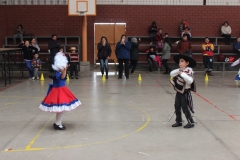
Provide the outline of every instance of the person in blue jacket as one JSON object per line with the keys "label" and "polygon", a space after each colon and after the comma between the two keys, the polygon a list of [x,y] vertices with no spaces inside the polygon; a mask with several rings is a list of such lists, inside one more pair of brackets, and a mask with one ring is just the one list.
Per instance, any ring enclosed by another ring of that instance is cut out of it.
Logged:
{"label": "person in blue jacket", "polygon": [[126,42],[126,35],[122,35],[120,40],[117,44],[116,47],[116,51],[119,64],[119,72],[118,79],[122,79],[123,67],[123,61],[124,63],[125,71],[125,75],[126,79],[129,79],[129,70],[128,63],[130,59],[130,55],[131,45],[127,40]]}
{"label": "person in blue jacket", "polygon": [[240,37],[237,37],[237,39],[233,44],[233,48],[234,52],[236,52],[238,56],[239,59],[240,57]]}

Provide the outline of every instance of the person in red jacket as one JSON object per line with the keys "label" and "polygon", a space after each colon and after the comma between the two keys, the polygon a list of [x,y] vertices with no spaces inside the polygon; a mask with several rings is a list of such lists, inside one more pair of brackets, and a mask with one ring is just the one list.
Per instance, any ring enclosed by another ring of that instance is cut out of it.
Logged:
{"label": "person in red jacket", "polygon": [[190,42],[188,41],[187,36],[188,35],[183,35],[183,36],[182,40],[178,42],[177,46],[177,50],[179,54],[182,54],[186,52],[184,51],[190,51],[191,54],[192,47]]}
{"label": "person in red jacket", "polygon": [[162,29],[159,29],[156,35],[155,36],[156,51],[159,53],[162,52],[163,46],[163,38]]}
{"label": "person in red jacket", "polygon": [[208,37],[205,38],[205,43],[202,44],[202,48],[203,62],[205,70],[205,73],[209,75],[212,75],[213,76],[212,72],[213,66],[213,55],[214,45],[211,43],[210,42]]}

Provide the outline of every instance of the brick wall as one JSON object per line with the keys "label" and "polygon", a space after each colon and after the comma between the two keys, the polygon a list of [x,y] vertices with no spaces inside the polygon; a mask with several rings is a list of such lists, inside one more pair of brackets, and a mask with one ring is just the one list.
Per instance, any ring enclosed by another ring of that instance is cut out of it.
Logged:
{"label": "brick wall", "polygon": [[[94,44],[93,40],[94,34],[94,23],[99,23],[122,22],[127,23],[127,35],[148,35],[147,31],[149,26],[154,19],[157,23],[157,26],[162,28],[164,32],[168,32],[172,36],[177,36],[179,24],[182,19],[189,21],[192,31],[193,36],[220,36],[220,27],[225,20],[228,20],[233,31],[231,36],[236,36],[240,35],[240,24],[238,11],[240,7],[216,6],[123,6],[97,5],[97,17],[88,17],[88,60],[93,64],[94,54],[93,46]],[[34,35],[43,36],[50,35],[54,33],[58,35],[75,36],[81,36],[82,17],[69,17],[67,14],[67,6],[54,6],[0,6],[0,45],[4,44],[4,36],[14,35],[13,34],[18,23],[23,25],[27,33],[34,33]]]}

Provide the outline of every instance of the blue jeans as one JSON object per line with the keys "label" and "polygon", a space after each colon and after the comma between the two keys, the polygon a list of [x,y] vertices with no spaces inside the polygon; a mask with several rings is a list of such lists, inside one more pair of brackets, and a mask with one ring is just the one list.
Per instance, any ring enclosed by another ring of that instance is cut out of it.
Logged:
{"label": "blue jeans", "polygon": [[108,59],[107,58],[105,59],[99,59],[100,65],[100,69],[102,74],[104,74],[104,69],[105,67],[106,75],[108,75]]}
{"label": "blue jeans", "polygon": [[213,57],[211,56],[203,56],[203,62],[205,70],[212,70],[213,68],[213,62],[214,64]]}
{"label": "blue jeans", "polygon": [[29,78],[32,78],[34,74],[33,70],[31,66],[31,61],[27,60],[24,60],[27,68],[28,68],[29,72]]}

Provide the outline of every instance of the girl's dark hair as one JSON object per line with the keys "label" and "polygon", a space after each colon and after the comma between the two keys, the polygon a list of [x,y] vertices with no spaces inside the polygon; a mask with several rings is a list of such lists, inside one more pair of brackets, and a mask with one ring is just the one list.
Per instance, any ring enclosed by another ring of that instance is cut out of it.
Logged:
{"label": "girl's dark hair", "polygon": [[224,26],[226,22],[228,26],[229,25],[228,21],[225,21],[223,24]]}
{"label": "girl's dark hair", "polygon": [[108,44],[108,41],[106,37],[104,36],[102,36],[100,40],[101,43],[102,41],[102,39],[105,38],[106,40],[106,44]]}
{"label": "girl's dark hair", "polygon": [[154,21],[153,20],[152,25],[156,25],[156,22]]}
{"label": "girl's dark hair", "polygon": [[18,26],[22,27],[20,28],[23,29],[23,25],[19,24]]}
{"label": "girl's dark hair", "polygon": [[127,37],[126,36],[124,33],[122,36],[121,34],[121,37],[120,41],[121,41],[123,36]]}

